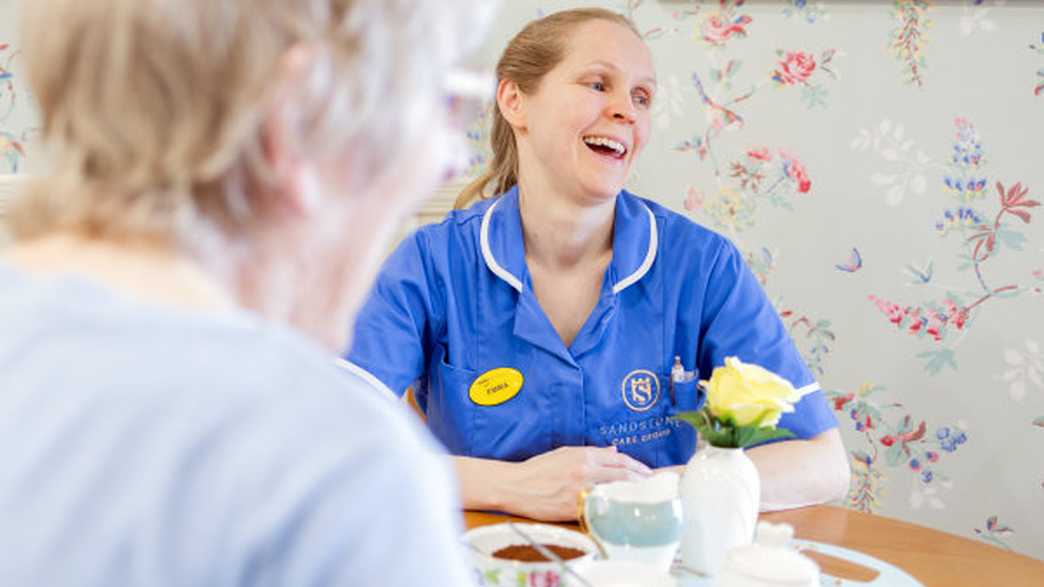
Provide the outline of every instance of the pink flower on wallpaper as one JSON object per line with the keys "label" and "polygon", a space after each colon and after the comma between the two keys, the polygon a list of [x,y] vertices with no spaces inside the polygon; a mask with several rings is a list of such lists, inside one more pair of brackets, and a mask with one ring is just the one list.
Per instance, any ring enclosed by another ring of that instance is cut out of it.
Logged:
{"label": "pink flower on wallpaper", "polygon": [[969,317],[968,311],[949,299],[944,300],[940,309],[917,306],[901,306],[893,302],[871,295],[870,300],[875,303],[879,310],[886,315],[891,323],[913,335],[917,335],[923,332],[932,337],[933,341],[940,342],[945,334],[946,328],[951,327],[957,330],[962,330],[965,326]]}
{"label": "pink flower on wallpaper", "polygon": [[787,177],[795,181],[797,185],[797,191],[800,193],[809,193],[811,186],[811,182],[807,174],[807,170],[803,164],[795,158],[787,153],[781,151],[780,155],[784,163],[784,172]]}
{"label": "pink flower on wallpaper", "polygon": [[710,15],[702,21],[699,33],[704,40],[713,46],[723,46],[732,36],[743,37],[747,36],[746,26],[752,22],[751,17],[744,15],[733,17],[727,12],[719,12]]}
{"label": "pink flower on wallpaper", "polygon": [[793,85],[806,82],[815,70],[816,66],[815,58],[812,54],[800,51],[794,52],[787,52],[782,60],[780,60],[773,74],[773,80],[784,85]]}
{"label": "pink flower on wallpaper", "polygon": [[686,197],[684,201],[684,208],[689,211],[692,212],[702,209],[704,204],[705,197],[703,193],[698,187],[690,186],[687,191]]}
{"label": "pink flower on wallpaper", "polygon": [[750,159],[763,162],[767,162],[772,159],[772,155],[767,147],[762,146],[760,147],[753,148],[747,151],[747,155]]}

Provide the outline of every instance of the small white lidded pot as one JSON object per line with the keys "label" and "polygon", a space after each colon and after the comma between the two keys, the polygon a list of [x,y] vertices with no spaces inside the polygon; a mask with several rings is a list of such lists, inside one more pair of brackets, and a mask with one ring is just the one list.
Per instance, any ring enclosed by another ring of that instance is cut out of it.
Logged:
{"label": "small white lidded pot", "polygon": [[818,566],[809,558],[801,554],[789,544],[794,534],[791,525],[759,522],[757,526],[757,536],[754,544],[734,548],[727,553],[724,565],[714,583],[715,587],[818,587],[820,583],[820,574]]}

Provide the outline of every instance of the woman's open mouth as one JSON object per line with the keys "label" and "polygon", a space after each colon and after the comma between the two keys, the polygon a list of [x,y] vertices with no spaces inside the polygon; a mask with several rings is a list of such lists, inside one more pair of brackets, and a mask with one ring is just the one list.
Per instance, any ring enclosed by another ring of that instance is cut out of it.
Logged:
{"label": "woman's open mouth", "polygon": [[596,135],[589,135],[582,138],[587,147],[596,153],[616,160],[623,160],[627,153],[627,147],[619,141],[608,137]]}

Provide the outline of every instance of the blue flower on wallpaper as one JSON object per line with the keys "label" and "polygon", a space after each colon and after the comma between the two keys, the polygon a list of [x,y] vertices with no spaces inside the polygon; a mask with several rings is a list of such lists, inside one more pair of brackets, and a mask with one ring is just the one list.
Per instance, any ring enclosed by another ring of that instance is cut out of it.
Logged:
{"label": "blue flower on wallpaper", "polygon": [[986,178],[973,178],[966,180],[962,178],[945,175],[943,180],[945,185],[949,190],[959,192],[963,195],[967,192],[977,197],[984,190],[986,183]]}
{"label": "blue flower on wallpaper", "polygon": [[[1038,82],[1034,88],[1034,96],[1040,96],[1044,95],[1044,68],[1042,68],[1037,71]],[[1040,44],[1038,45],[1030,44],[1030,49],[1035,51],[1044,57],[1044,32],[1042,32],[1040,36]]]}
{"label": "blue flower on wallpaper", "polygon": [[783,9],[783,14],[788,18],[797,16],[802,18],[807,24],[813,24],[827,15],[823,2],[809,2],[806,0],[790,0]]}
{"label": "blue flower on wallpaper", "polygon": [[937,430],[936,435],[940,448],[945,451],[951,453],[955,452],[958,446],[965,443],[967,439],[965,433],[959,430],[955,431],[948,427],[942,427]]}
{"label": "blue flower on wallpaper", "polygon": [[967,120],[963,118],[956,118],[955,123],[957,130],[948,173],[944,175],[943,181],[948,190],[956,196],[961,202],[984,198],[987,179],[978,173],[980,168],[985,162],[981,140],[975,127]]}
{"label": "blue flower on wallpaper", "polygon": [[949,210],[945,210],[943,219],[935,224],[936,231],[942,236],[949,234],[952,230],[961,230],[975,227],[984,223],[983,218],[973,209],[969,207],[958,207],[960,208]]}
{"label": "blue flower on wallpaper", "polygon": [[968,441],[965,431],[953,426],[940,426],[933,434],[929,433],[927,421],[896,410],[904,408],[901,403],[881,401],[885,387],[866,384],[851,392],[827,391],[826,396],[835,411],[846,412],[859,439],[865,442],[865,449],[850,450],[853,476],[847,500],[848,507],[867,512],[877,511],[879,497],[886,482],[885,469],[908,470],[920,482],[911,495],[911,501],[917,503],[926,501],[934,507],[941,508],[946,506],[935,494],[938,490],[936,484],[947,490],[953,483],[940,469],[943,455],[956,452],[958,446]]}
{"label": "blue flower on wallpaper", "polygon": [[982,163],[983,151],[979,136],[973,125],[965,119],[959,117],[956,122],[957,130],[957,139],[953,147],[954,151],[952,158],[953,164],[968,168],[976,168]]}

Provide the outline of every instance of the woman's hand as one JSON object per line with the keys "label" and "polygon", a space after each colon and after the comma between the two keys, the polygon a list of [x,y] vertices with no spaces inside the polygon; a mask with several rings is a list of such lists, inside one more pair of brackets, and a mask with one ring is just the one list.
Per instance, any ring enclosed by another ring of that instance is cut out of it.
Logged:
{"label": "woman's hand", "polygon": [[505,512],[545,521],[576,520],[580,492],[598,483],[643,478],[653,473],[649,467],[612,447],[579,447],[569,446],[559,448],[518,463],[512,463],[456,457],[465,507],[473,509],[497,509]]}

